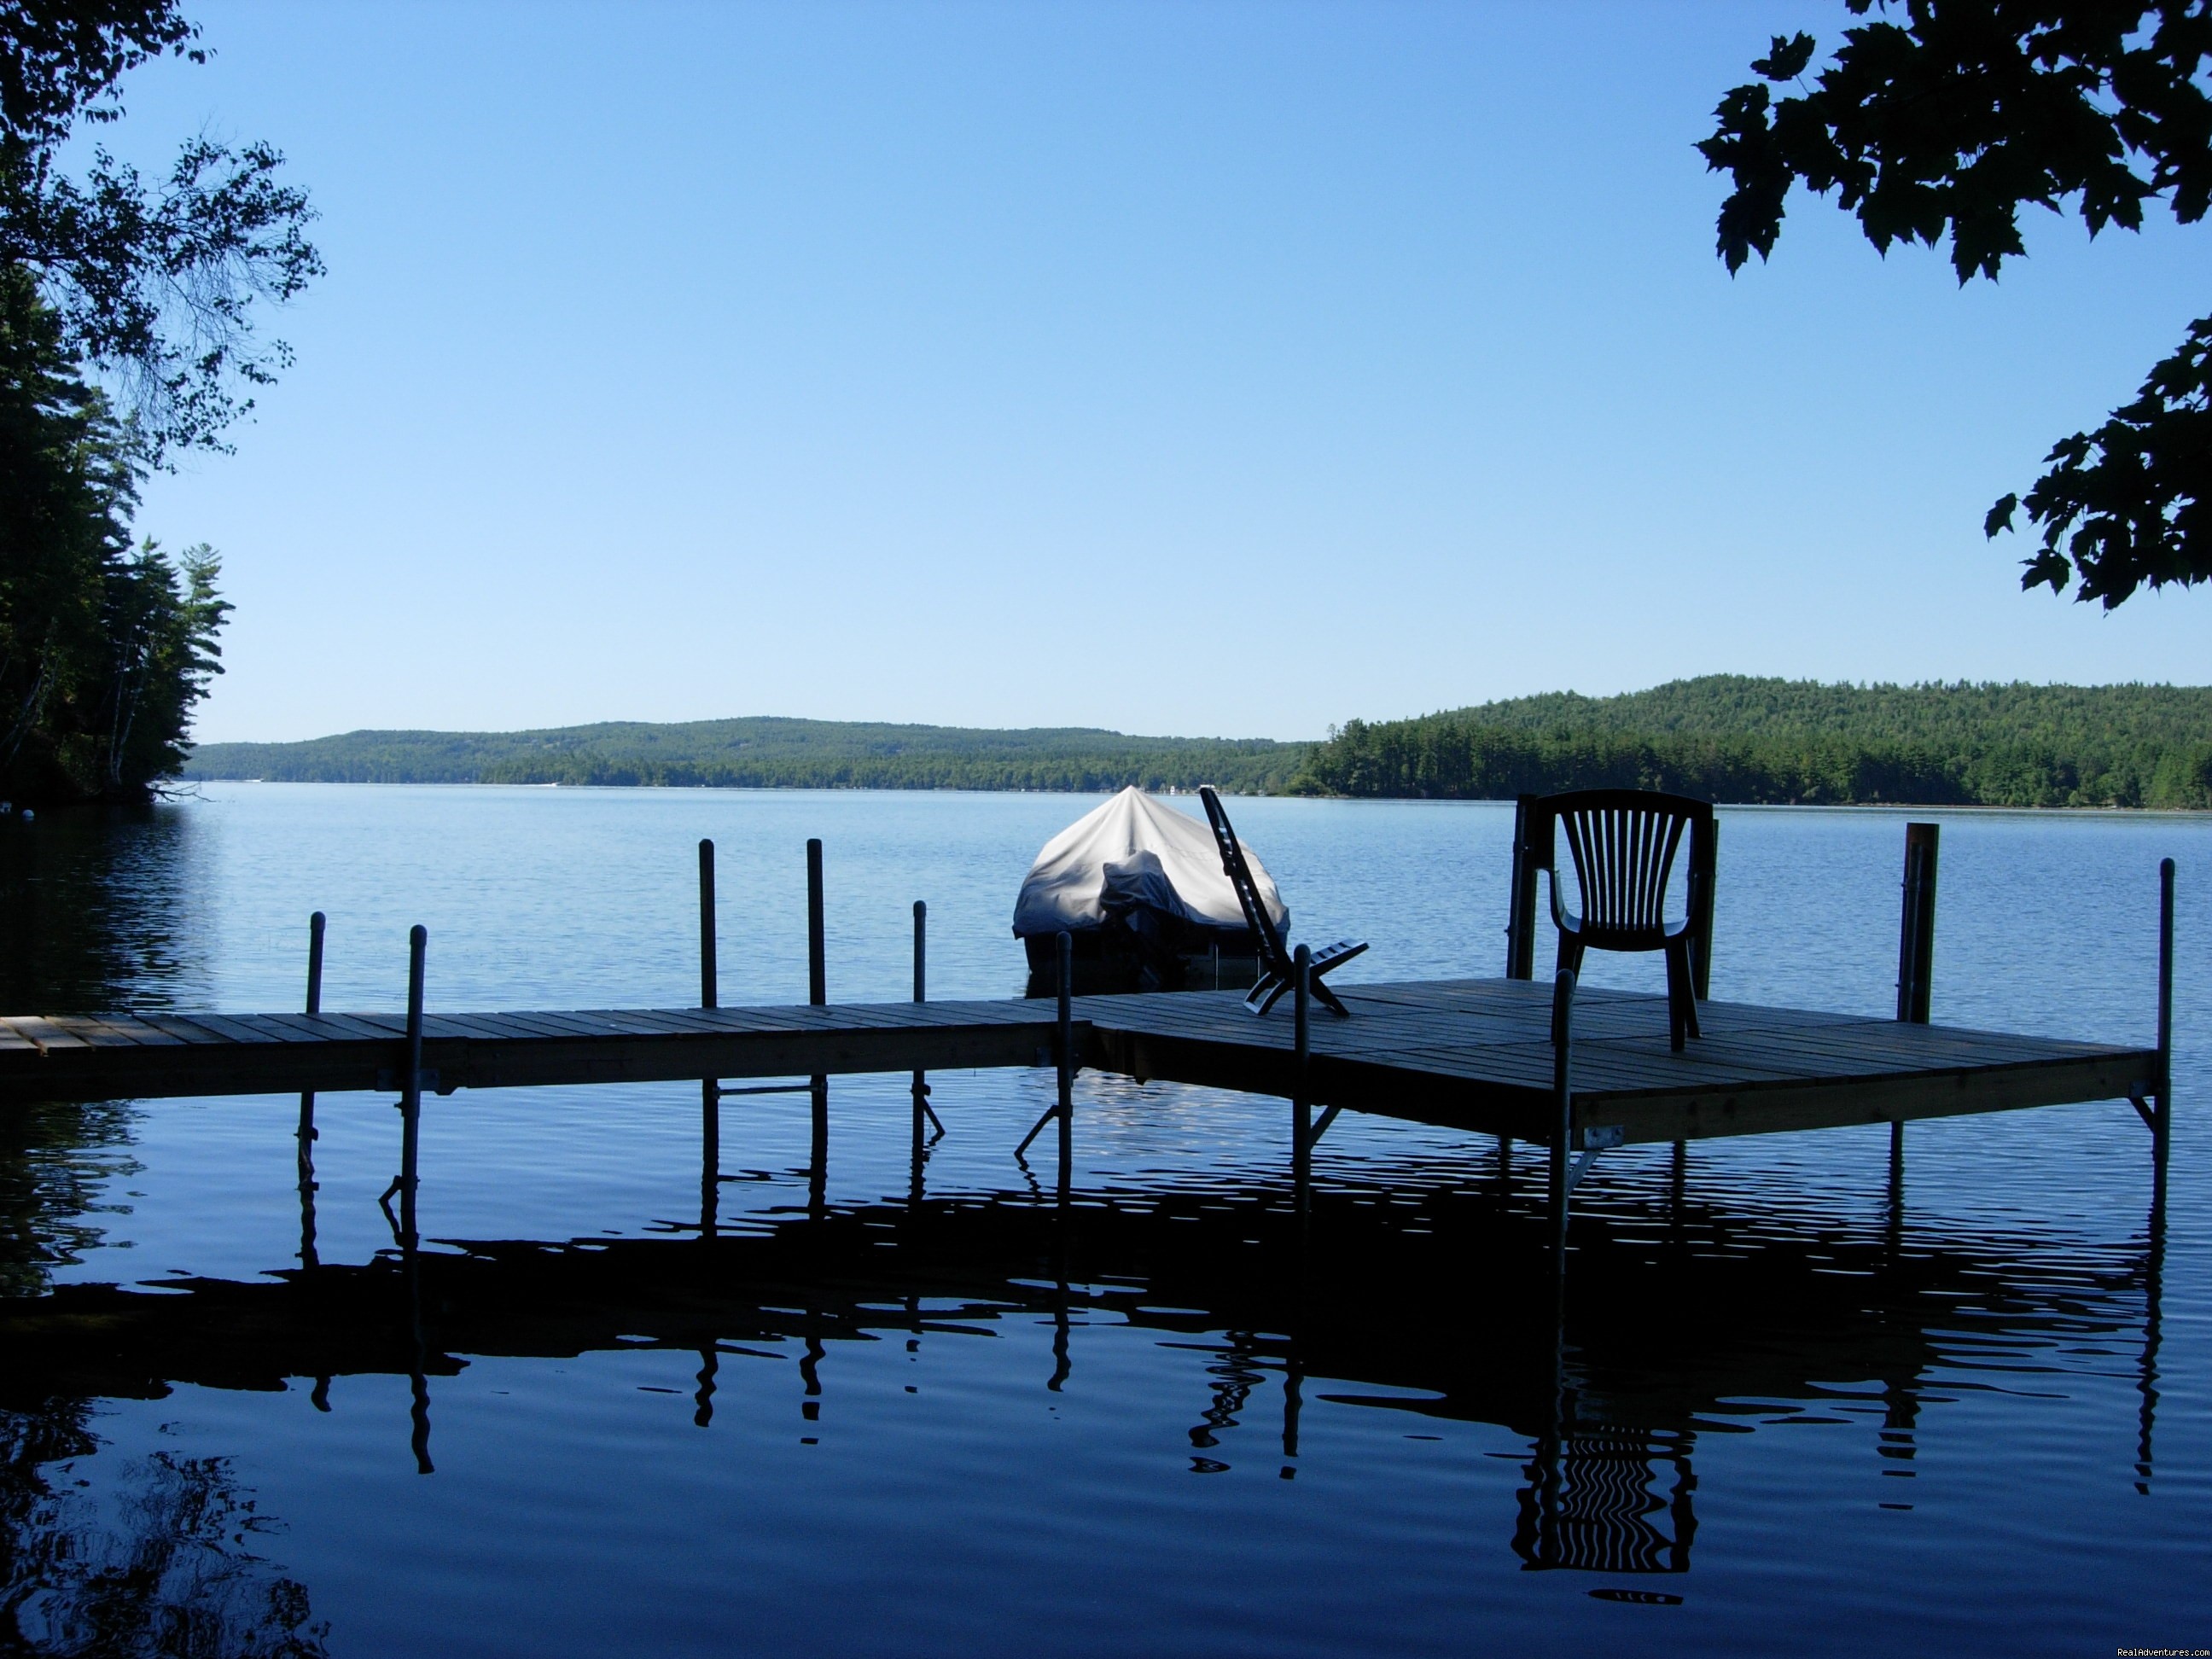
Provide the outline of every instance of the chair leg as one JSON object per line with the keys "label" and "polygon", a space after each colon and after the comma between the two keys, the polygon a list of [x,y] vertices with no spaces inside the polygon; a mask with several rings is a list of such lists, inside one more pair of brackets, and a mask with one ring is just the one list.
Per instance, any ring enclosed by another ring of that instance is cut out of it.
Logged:
{"label": "chair leg", "polygon": [[1679,1053],[1686,1047],[1686,1037],[1700,1036],[1695,1007],[1694,986],[1688,954],[1688,939],[1684,938],[1669,941],[1665,949],[1671,1049]]}
{"label": "chair leg", "polygon": [[1573,972],[1579,977],[1585,952],[1584,943],[1578,935],[1562,932],[1559,939],[1556,965],[1559,969]]}

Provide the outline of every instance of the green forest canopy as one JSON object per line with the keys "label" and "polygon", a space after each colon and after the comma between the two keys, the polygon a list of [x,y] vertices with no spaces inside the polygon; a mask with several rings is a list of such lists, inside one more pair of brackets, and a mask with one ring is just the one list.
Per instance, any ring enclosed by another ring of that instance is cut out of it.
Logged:
{"label": "green forest canopy", "polygon": [[1600,785],[1668,788],[1727,802],[1888,803],[1937,805],[2212,806],[2212,687],[1982,685],[1866,686],[1713,675],[1604,699],[1553,693],[1391,722],[1351,721],[1322,744],[1138,737],[1084,728],[999,730],[757,718],[662,725],[628,722],[509,733],[360,732],[301,743],[205,744],[186,762],[187,778],[276,781],[1097,791],[1120,787],[1188,788],[1207,781],[1239,792],[1480,799]]}
{"label": "green forest canopy", "polygon": [[1335,795],[1478,799],[1595,787],[1655,787],[1729,802],[1887,803],[1926,805],[2212,806],[2212,688],[2134,685],[2086,687],[1984,684],[1863,686],[1712,675],[1603,699],[1553,693],[1385,723],[1350,722],[1315,749],[1295,787]]}

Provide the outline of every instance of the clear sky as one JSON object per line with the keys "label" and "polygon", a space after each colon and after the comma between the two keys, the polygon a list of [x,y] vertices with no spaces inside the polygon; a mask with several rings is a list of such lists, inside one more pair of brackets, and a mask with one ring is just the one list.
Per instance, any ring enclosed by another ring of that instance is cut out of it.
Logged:
{"label": "clear sky", "polygon": [[2040,215],[2002,284],[1959,289],[1940,253],[1876,255],[1833,205],[1797,196],[1774,263],[1729,279],[1711,250],[1722,185],[1690,147],[1773,32],[1838,33],[1841,0],[1650,5],[1343,3],[358,5],[193,4],[216,60],[140,71],[112,143],[152,163],[193,130],[275,142],[314,196],[330,276],[280,320],[299,361],[222,457],[149,486],[141,527],[172,544],[216,544],[237,610],[204,738],[285,738],[365,726],[478,729],[757,714],[1280,737],[1547,689],[1606,693],[1722,670],[1835,679],[2206,680],[2212,593],[2139,597],[2113,615],[2017,588],[2022,542],[1982,539],[1989,502],[2033,481],[2047,446],[2123,402],[2206,306],[2208,228],[2103,236]]}

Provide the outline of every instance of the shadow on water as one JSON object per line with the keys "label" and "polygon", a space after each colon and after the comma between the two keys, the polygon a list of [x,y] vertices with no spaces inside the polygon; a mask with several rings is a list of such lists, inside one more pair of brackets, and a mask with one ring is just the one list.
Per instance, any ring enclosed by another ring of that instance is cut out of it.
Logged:
{"label": "shadow on water", "polygon": [[[1301,1466],[1300,1418],[1315,1402],[1502,1425],[1527,1446],[1517,1506],[1486,1524],[1524,1568],[1662,1576],[1689,1571],[1696,1534],[1699,1443],[1777,1423],[1875,1420],[1883,1472],[1910,1481],[1923,1415],[1957,1393],[1929,1379],[1963,1354],[2103,1347],[2138,1381],[2144,1405],[2134,1480],[2150,1480],[2160,1224],[2125,1248],[2084,1251],[2034,1240],[1784,1217],[1685,1192],[1680,1176],[1623,1182],[1578,1218],[1565,1318],[1559,1313],[1539,1194],[1495,1183],[1439,1185],[1408,1170],[1376,1185],[1318,1190],[1303,1230],[1287,1187],[1250,1184],[1085,1194],[1064,1208],[1018,1190],[840,1207],[714,1235],[574,1242],[449,1241],[419,1255],[290,1270],[259,1282],[168,1279],[161,1294],[76,1284],[0,1307],[0,1404],[19,1412],[90,1397],[161,1397],[175,1383],[258,1390],[373,1371],[413,1377],[417,1467],[429,1470],[433,1383],[480,1356],[552,1358],[655,1347],[698,1355],[692,1422],[712,1428],[720,1356],[738,1350],[797,1352],[811,1393],[830,1346],[1044,1316],[1057,1327],[1048,1390],[1081,1373],[1083,1327],[1126,1323],[1190,1356],[1188,1455],[1200,1473],[1261,1453],[1288,1480]],[[35,1551],[38,1510],[15,1496],[15,1554]],[[1613,1598],[1669,1600],[1664,1592],[1614,1589]]]}

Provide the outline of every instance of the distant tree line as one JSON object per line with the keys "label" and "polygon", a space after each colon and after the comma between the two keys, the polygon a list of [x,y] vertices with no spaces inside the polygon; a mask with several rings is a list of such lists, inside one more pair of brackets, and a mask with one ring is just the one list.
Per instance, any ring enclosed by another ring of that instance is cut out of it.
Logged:
{"label": "distant tree line", "polygon": [[1003,731],[759,718],[665,725],[618,723],[513,733],[360,732],[297,744],[210,744],[194,751],[184,769],[186,778],[254,778],[264,781],[674,787],[1014,790],[1103,792],[1134,785],[1146,789],[1190,788],[1208,781],[1245,793],[1283,793],[1304,761],[1306,745],[1255,740],[1155,738],[1085,729]]}
{"label": "distant tree line", "polygon": [[1653,787],[1724,802],[2179,807],[2212,807],[2212,689],[2151,686],[2078,687],[1987,684],[1856,687],[1725,676],[1679,682],[1610,699],[1554,694],[1389,722],[1351,721],[1313,749],[1293,790],[1347,796],[1491,799],[1587,787]]}

